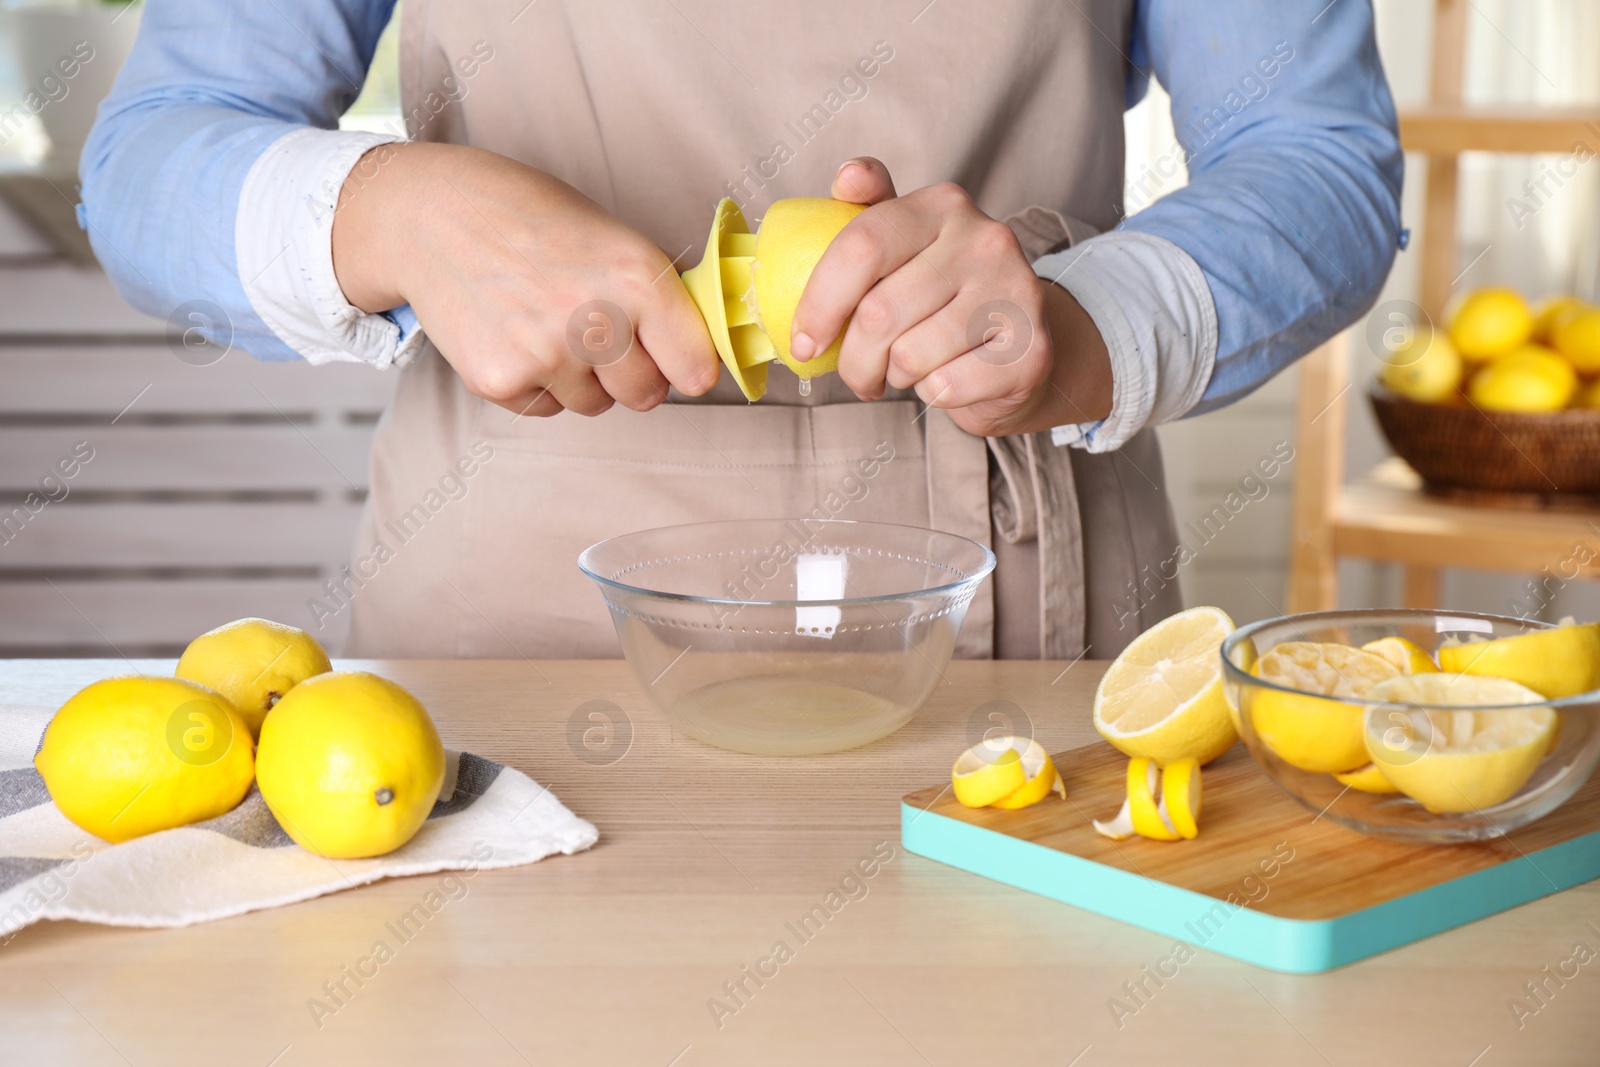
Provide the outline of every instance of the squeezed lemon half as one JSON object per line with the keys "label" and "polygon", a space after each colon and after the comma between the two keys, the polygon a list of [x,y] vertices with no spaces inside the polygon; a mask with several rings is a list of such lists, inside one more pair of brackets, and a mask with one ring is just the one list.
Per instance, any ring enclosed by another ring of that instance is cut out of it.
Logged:
{"label": "squeezed lemon half", "polygon": [[[1508,679],[1444,673],[1399,677],[1373,686],[1365,695],[1382,703],[1368,711],[1364,733],[1365,745],[1381,777],[1434,813],[1461,813],[1492,807],[1514,796],[1526,783],[1550,748],[1557,728],[1557,713],[1549,707],[1518,708],[1514,705],[1541,703],[1539,693]],[[1459,711],[1440,710],[1440,706],[1463,706]],[[1429,709],[1404,705],[1433,705]]]}
{"label": "squeezed lemon half", "polygon": [[1361,646],[1361,650],[1373,653],[1387,660],[1403,674],[1434,673],[1440,669],[1430,655],[1409,639],[1398,636],[1388,636],[1371,641]]}
{"label": "squeezed lemon half", "polygon": [[1548,699],[1555,699],[1600,689],[1600,624],[1562,626],[1488,641],[1444,645],[1439,648],[1439,663],[1445,671],[1509,679],[1519,683]]}
{"label": "squeezed lemon half", "polygon": [[1252,723],[1263,744],[1289,764],[1305,771],[1337,773],[1351,771],[1369,762],[1362,733],[1363,707],[1309,694],[1321,693],[1329,697],[1360,697],[1371,685],[1400,675],[1400,669],[1380,655],[1341,644],[1320,642],[1283,642],[1265,652],[1250,671],[1264,681],[1303,692],[1291,693],[1259,688],[1252,695]]}

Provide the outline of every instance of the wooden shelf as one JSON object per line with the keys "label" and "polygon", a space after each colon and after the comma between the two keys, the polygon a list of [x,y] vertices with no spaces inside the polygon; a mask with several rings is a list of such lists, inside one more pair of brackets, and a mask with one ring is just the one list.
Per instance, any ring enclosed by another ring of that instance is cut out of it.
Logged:
{"label": "wooden shelf", "polygon": [[1547,568],[1560,579],[1600,578],[1600,511],[1524,510],[1458,504],[1430,496],[1421,490],[1419,477],[1402,461],[1392,457],[1343,490],[1332,518],[1333,551],[1338,555],[1358,556],[1432,568],[1455,567],[1539,575]]}
{"label": "wooden shelf", "polygon": [[1438,155],[1454,155],[1467,150],[1518,154],[1571,151],[1580,141],[1600,153],[1600,108],[1566,109],[1530,107],[1494,107],[1459,105],[1430,105],[1403,110],[1399,116],[1400,137],[1405,150]]}

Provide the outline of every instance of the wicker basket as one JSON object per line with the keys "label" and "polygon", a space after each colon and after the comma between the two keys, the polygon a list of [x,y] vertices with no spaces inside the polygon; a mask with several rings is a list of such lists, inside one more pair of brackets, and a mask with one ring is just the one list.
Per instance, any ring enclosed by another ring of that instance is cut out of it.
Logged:
{"label": "wicker basket", "polygon": [[1369,395],[1379,426],[1394,451],[1417,471],[1427,488],[1434,491],[1463,490],[1547,495],[1600,493],[1600,410],[1572,410],[1535,414],[1484,411],[1474,406],[1429,404],[1405,399],[1375,384]]}

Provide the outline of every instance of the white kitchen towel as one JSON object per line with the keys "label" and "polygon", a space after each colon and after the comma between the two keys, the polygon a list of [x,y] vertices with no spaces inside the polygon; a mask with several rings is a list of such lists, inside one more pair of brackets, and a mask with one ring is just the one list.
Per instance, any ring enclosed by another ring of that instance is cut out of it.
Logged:
{"label": "white kitchen towel", "polygon": [[474,871],[532,863],[557,852],[569,854],[589,848],[599,837],[595,826],[571,813],[554,795],[519,771],[469,753],[448,752],[445,786],[427,822],[412,840],[390,855],[364,860],[330,860],[303,850],[281,829],[254,786],[234,811],[207,821],[111,845],[74,825],[56,808],[33,762],[52,709],[0,706],[0,944],[25,925],[43,919],[70,919],[123,926],[176,927],[295,902],[390,877],[453,870]]}

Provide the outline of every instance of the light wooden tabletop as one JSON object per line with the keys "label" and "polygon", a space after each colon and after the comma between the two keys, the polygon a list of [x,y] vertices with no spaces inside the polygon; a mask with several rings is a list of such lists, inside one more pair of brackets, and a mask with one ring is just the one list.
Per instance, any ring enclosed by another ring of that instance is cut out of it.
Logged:
{"label": "light wooden tabletop", "polygon": [[[790,760],[731,755],[674,734],[619,662],[392,662],[364,664],[410,687],[433,712],[445,742],[524,770],[602,831],[594,850],[511,870],[482,872],[320,1028],[307,1003],[347,965],[368,955],[387,923],[435,887],[438,875],[394,880],[301,904],[180,930],[139,931],[50,922],[27,928],[0,949],[0,1064],[275,1064],[635,1064],[658,1067],[710,1064],[1053,1064],[1403,1064],[1407,1067],[1595,1064],[1600,1040],[1600,883],[1593,883],[1323,976],[1284,976],[1201,951],[1135,1002],[1124,989],[1174,954],[1171,940],[906,854],[899,846],[899,797],[936,781],[990,713],[1030,718],[1035,737],[1055,751],[1095,741],[1088,706],[1103,664],[959,662],[918,718],[894,736],[852,753]],[[128,670],[122,661],[0,662],[0,702],[57,704],[92,679]],[[803,943],[787,928],[873,855],[888,856],[823,928]],[[791,954],[735,1011],[725,988],[782,942]],[[613,703],[621,730],[582,737],[568,720],[590,700]],[[1143,1005],[1117,1021],[1110,1001]],[[1512,1000],[1539,1008],[1517,1022]]]}

